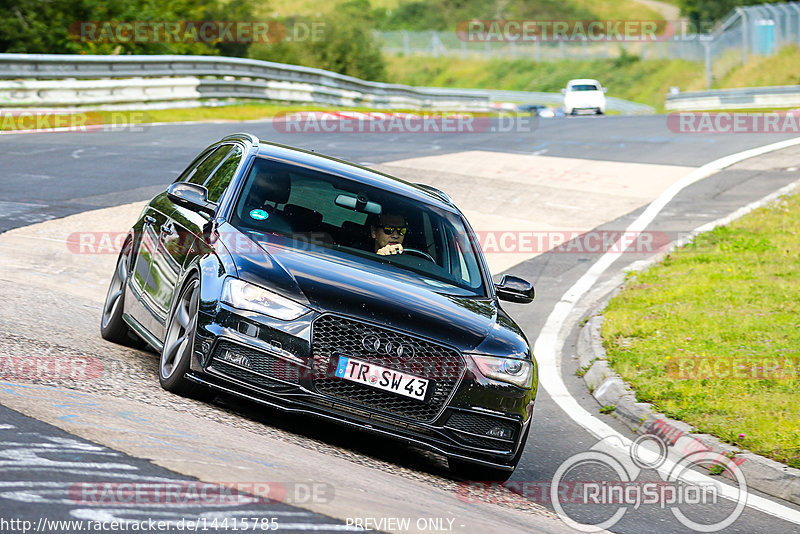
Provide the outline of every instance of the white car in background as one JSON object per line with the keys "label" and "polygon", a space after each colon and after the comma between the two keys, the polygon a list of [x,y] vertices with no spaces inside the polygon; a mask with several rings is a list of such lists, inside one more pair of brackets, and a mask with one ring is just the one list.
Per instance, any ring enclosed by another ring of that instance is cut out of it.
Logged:
{"label": "white car in background", "polygon": [[568,81],[566,88],[561,90],[564,95],[564,112],[569,115],[573,115],[583,111],[590,111],[597,114],[604,114],[606,109],[606,100],[605,96],[606,88],[603,88],[597,80],[589,79],[576,79]]}

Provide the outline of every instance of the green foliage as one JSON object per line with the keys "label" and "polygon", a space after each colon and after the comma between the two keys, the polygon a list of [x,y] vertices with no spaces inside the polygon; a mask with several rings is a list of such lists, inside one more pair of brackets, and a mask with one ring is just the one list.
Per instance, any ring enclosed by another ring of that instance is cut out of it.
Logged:
{"label": "green foliage", "polygon": [[338,6],[335,11],[323,16],[306,19],[287,19],[283,22],[289,30],[299,24],[305,27],[318,27],[322,32],[315,38],[289,40],[267,45],[252,45],[249,57],[256,59],[301,65],[320,68],[364,79],[380,81],[386,78],[385,62],[381,52],[380,42],[373,37],[368,0],[353,0]]}
{"label": "green foliage", "polygon": [[624,59],[566,60],[547,62],[536,62],[531,59],[501,60],[446,58],[426,58],[424,62],[415,57],[387,57],[389,80],[395,83],[428,86],[497,89],[528,91],[559,92],[571,78],[596,78],[608,89],[608,95],[651,105],[662,110],[670,86],[679,86],[685,89],[693,88],[693,84],[703,85],[703,67],[701,63],[679,60],[639,60],[636,56],[628,55]]}
{"label": "green foliage", "polygon": [[723,464],[715,463],[708,467],[709,474],[713,476],[717,476],[720,475],[725,472],[726,468]]}
{"label": "green foliage", "polygon": [[740,0],[680,0],[679,4],[681,9],[681,14],[687,17],[695,30],[705,32],[709,30],[709,26],[721,19],[735,7],[743,4],[754,3]]}
{"label": "green foliage", "polygon": [[713,25],[721,20],[736,7],[765,3],[769,0],[679,0],[682,15],[688,17],[691,24],[695,30],[702,32],[709,32]]}
{"label": "green foliage", "polygon": [[634,54],[629,53],[626,48],[620,46],[620,55],[613,59],[613,65],[615,69],[625,68],[641,60],[640,58]]}
{"label": "green foliage", "polygon": [[413,0],[409,2],[402,2],[394,9],[375,8],[374,12],[378,28],[384,30],[398,30],[421,31],[429,30],[444,31],[455,29],[460,21],[478,19],[524,19],[545,21],[550,20],[589,20],[602,19],[606,16],[577,2],[566,2],[562,0],[540,0],[533,2],[522,0],[509,0],[502,2],[491,0],[439,0],[435,2],[423,0]]}
{"label": "green foliage", "polygon": [[0,52],[17,53],[140,54],[219,54],[243,56],[247,53],[248,43],[164,42],[166,39],[152,39],[148,42],[137,42],[113,39],[109,42],[101,42],[90,39],[81,39],[78,25],[82,22],[121,22],[144,21],[166,22],[241,21],[253,20],[250,5],[246,0],[235,0],[225,3],[219,0],[57,0],[0,0]]}

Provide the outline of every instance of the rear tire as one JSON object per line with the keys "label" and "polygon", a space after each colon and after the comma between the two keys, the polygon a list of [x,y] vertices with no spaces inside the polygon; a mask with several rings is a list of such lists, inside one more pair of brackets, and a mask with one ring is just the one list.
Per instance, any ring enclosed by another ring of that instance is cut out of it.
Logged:
{"label": "rear tire", "polygon": [[178,395],[203,400],[209,400],[214,397],[214,393],[203,386],[190,381],[184,376],[189,369],[193,351],[199,304],[200,289],[198,275],[192,275],[184,285],[171,308],[165,337],[159,363],[159,380],[162,388]]}
{"label": "rear tire", "polygon": [[127,240],[120,253],[109,287],[101,318],[101,336],[107,340],[119,344],[138,348],[142,348],[145,344],[130,328],[123,319],[125,292],[130,271],[130,265],[133,249],[131,240]]}

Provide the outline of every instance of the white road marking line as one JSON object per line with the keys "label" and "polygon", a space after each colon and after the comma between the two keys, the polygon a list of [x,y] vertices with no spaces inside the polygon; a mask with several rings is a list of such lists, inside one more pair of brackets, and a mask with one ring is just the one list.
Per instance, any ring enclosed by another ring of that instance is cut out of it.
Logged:
{"label": "white road marking line", "polygon": [[[606,253],[565,293],[554,307],[534,344],[534,352],[540,365],[540,383],[561,409],[571,418],[599,440],[609,437],[617,437],[623,450],[631,446],[631,441],[583,408],[570,394],[561,376],[560,369],[560,355],[569,326],[567,320],[575,305],[594,285],[605,270],[617,260],[624,251]],[[729,155],[711,162],[693,171],[671,186],[649,205],[641,215],[623,233],[643,231],[667,204],[683,189],[716,172],[743,160],[792,146],[800,145],[800,137]],[[800,512],[765,498],[749,493],[746,506],[800,525]],[[682,479],[692,483],[715,483],[710,477],[689,471]],[[738,489],[723,484],[720,495],[736,501]],[[675,462],[668,460],[659,468],[659,472],[666,474],[675,467]],[[611,250],[617,250],[622,247],[615,245]]]}

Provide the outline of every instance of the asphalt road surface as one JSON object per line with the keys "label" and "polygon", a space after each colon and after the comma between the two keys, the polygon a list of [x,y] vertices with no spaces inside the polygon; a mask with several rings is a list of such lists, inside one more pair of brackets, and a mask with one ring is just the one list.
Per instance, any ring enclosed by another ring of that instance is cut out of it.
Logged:
{"label": "asphalt road surface", "polygon": [[[369,165],[479,150],[495,153],[500,167],[504,155],[531,155],[653,165],[698,167],[720,157],[789,138],[781,135],[723,135],[681,134],[668,130],[665,117],[594,117],[540,120],[532,132],[521,128],[503,132],[444,134],[372,134],[278,133],[271,123],[163,125],[113,133],[0,135],[0,232],[86,211],[144,200],[162,190],[203,147],[230,132],[249,131],[266,140],[293,145]],[[0,471],[0,518],[75,518],[76,505],[65,501],[69,483],[114,481],[111,472],[129,472],[128,466],[149,480],[191,481],[187,477],[70,436],[59,429],[0,407],[0,467],[21,460],[14,450],[45,451],[48,444],[58,445],[49,458],[95,465],[78,476],[51,466]],[[200,408],[224,422],[228,416],[267,426],[288,440],[311,443],[320,451],[373,467],[376,480],[396,471],[452,488],[441,460],[417,450],[363,436],[344,436],[336,427],[285,419],[235,399],[218,398],[214,404]],[[680,191],[647,229],[674,237],[730,213],[798,179],[798,154],[761,156],[759,165],[732,166]],[[5,353],[15,350],[86,350],[96,356],[114,358],[143,372],[129,378],[148,395],[157,395],[154,365],[143,352],[116,349],[96,339],[79,341],[81,333],[97,337],[96,325],[85,326],[81,313],[68,317],[57,309],[42,310],[35,319],[20,321],[16,309],[37,292],[18,293],[0,275],[0,284],[8,299],[0,308],[0,327],[12,334],[0,346]],[[512,478],[526,498],[552,509],[548,497],[534,489],[549,483],[562,463],[596,445],[596,438],[572,420],[541,386],[531,432],[522,461]],[[533,257],[507,270],[536,284],[537,298],[530,306],[506,305],[533,342],[562,294],[598,260],[600,254],[551,252]],[[645,506],[629,510],[608,530],[627,533],[688,531],[669,507]],[[561,373],[572,396],[587,410],[633,440],[635,436],[611,416],[599,415],[598,405],[575,374],[577,364],[572,353],[578,326],[574,325],[562,352]],[[723,532],[800,532],[800,525],[783,519],[780,511],[768,513],[748,508]],[[286,505],[255,503],[233,510],[263,514],[303,514],[285,522],[313,529],[312,523],[332,529],[346,527],[343,522]],[[733,510],[730,502],[685,506],[680,509],[693,520],[722,519]],[[599,523],[614,514],[617,505],[571,508],[576,520]],[[623,254],[600,279],[597,285],[613,287],[617,275],[630,264],[646,258],[647,254]],[[625,229],[644,209],[640,207],[604,223],[599,230]],[[585,480],[607,480],[609,474],[596,466],[579,475]],[[661,481],[655,471],[644,469],[638,475],[638,481]],[[595,303],[589,298],[578,306],[587,314]],[[767,497],[789,510],[799,510],[796,506]],[[19,386],[7,384],[0,388],[19,394]],[[156,507],[166,518],[177,519],[173,512]],[[424,171],[411,178],[426,181]],[[182,411],[198,407],[180,404]]]}

